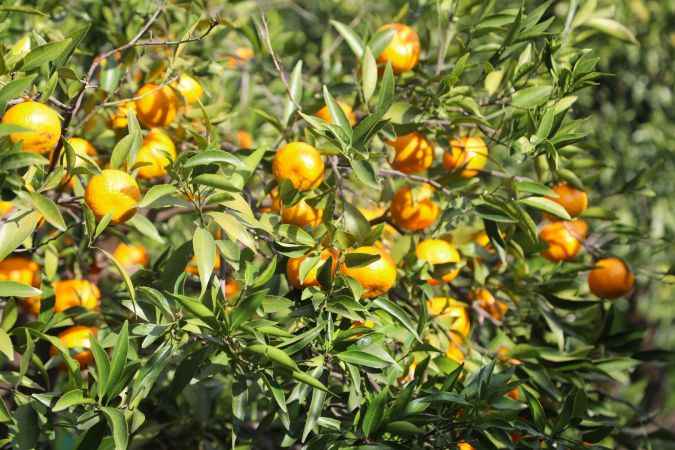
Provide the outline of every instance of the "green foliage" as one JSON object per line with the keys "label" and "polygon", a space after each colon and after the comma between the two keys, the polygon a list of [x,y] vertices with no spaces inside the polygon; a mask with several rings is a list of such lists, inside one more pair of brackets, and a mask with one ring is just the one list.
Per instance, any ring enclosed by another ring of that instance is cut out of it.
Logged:
{"label": "green foliage", "polygon": [[[79,155],[64,138],[49,156],[25,152],[9,136],[20,130],[4,123],[0,129],[0,194],[14,209],[0,219],[0,257],[28,256],[40,265],[40,284],[0,280],[0,446],[21,449],[174,448],[446,449],[469,443],[478,449],[532,448],[669,449],[675,439],[652,400],[664,391],[647,377],[671,360],[672,335],[657,330],[658,343],[644,342],[647,329],[635,311],[670,325],[673,318],[663,313],[672,293],[672,155],[673,122],[672,85],[673,43],[662,42],[675,11],[663,2],[543,2],[448,0],[401,2],[285,2],[263,11],[253,2],[168,2],[137,0],[115,4],[91,0],[65,4],[1,5],[0,106],[4,111],[25,96],[50,105],[63,117],[64,137],[84,136],[98,148],[98,157]],[[182,73],[195,77],[207,93],[196,104],[180,104],[179,118],[168,129],[180,151],[163,178],[139,181],[143,194],[135,217],[117,226],[107,214],[98,221],[83,199],[87,179],[109,165],[139,176],[138,153],[146,134],[133,111],[124,112],[127,128],[110,127],[116,109],[148,82],[171,86]],[[587,191],[592,205],[583,216],[592,226],[583,254],[569,263],[552,263],[542,258],[538,228],[547,214],[567,221],[569,213],[555,201],[551,186],[561,180]],[[404,234],[388,213],[370,218],[366,209],[389,204],[399,186],[429,182],[442,215],[432,228]],[[326,161],[325,179],[317,189],[300,192],[287,181],[274,180],[271,167],[276,148],[289,141],[304,141],[318,148]],[[599,300],[587,289],[586,274],[597,258],[612,254],[623,256],[637,273],[638,286],[627,299]],[[364,245],[384,245],[397,263],[397,285],[387,293],[366,300],[360,283],[331,267],[361,267],[379,261],[379,256],[345,250]],[[434,165],[418,175],[390,169],[388,141],[413,130],[422,133],[437,147]],[[379,26],[396,21],[412,25],[421,36],[421,61],[413,71],[401,74],[377,60],[394,35]],[[482,136],[489,148],[489,165],[477,177],[464,178],[443,168],[440,153],[466,134]],[[56,312],[54,281],[79,277],[97,283],[102,293],[100,311],[77,306]],[[452,239],[462,254],[462,263],[432,266],[417,259],[415,246],[426,237]],[[284,222],[269,197],[273,190],[283,209],[304,204],[323,211],[320,223],[310,228]],[[151,253],[150,265],[130,268],[112,251],[119,242],[142,243]],[[72,324],[97,327],[89,342],[69,349],[57,335]],[[471,317],[470,331],[463,338],[459,316],[434,311],[431,297],[456,297],[455,310]],[[287,260],[301,255],[300,280],[316,271],[317,286],[294,288],[286,271]],[[474,300],[476,288],[486,288],[509,310],[502,319]],[[451,284],[426,282],[455,267],[461,273]],[[254,149],[247,149],[236,134],[244,129],[253,135]],[[325,247],[340,250],[339,261],[320,259]],[[338,102],[349,104],[359,119],[353,126]],[[30,315],[28,301],[41,296],[39,315]],[[326,104],[333,120],[329,123],[313,114]],[[487,232],[489,247],[473,242],[479,231]],[[77,366],[83,350],[92,357],[88,366]],[[237,48],[251,48],[254,57],[243,59]]]}

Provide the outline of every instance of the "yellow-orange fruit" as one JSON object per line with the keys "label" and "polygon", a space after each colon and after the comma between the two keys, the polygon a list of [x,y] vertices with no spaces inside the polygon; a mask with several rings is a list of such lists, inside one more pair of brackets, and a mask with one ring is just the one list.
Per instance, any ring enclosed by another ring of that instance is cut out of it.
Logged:
{"label": "yellow-orange fruit", "polygon": [[470,444],[466,442],[460,442],[458,445],[458,450],[475,450],[475,448]]}
{"label": "yellow-orange fruit", "polygon": [[420,53],[420,41],[417,32],[412,28],[406,25],[399,23],[390,23],[381,27],[378,31],[393,29],[395,33],[392,39],[384,50],[378,57],[378,63],[383,64],[390,63],[394,73],[400,74],[411,70],[418,64]]}
{"label": "yellow-orange fruit", "polygon": [[324,175],[324,163],[320,153],[311,145],[301,142],[291,142],[278,149],[273,160],[272,170],[277,181],[280,182],[285,179],[290,181],[295,188],[300,191],[306,191],[318,187],[322,182]]}
{"label": "yellow-orange fruit", "polygon": [[75,279],[69,280],[54,281],[53,286],[55,299],[54,308],[54,312],[61,312],[73,307],[80,306],[88,310],[93,310],[98,307],[101,294],[97,286],[87,280]]}
{"label": "yellow-orange fruit", "polygon": [[362,254],[379,255],[379,259],[363,266],[353,267],[349,267],[344,263],[339,267],[342,273],[358,281],[364,290],[362,297],[367,298],[375,297],[387,293],[396,283],[396,266],[390,255],[382,249],[372,246],[363,246],[348,252],[354,254]]}
{"label": "yellow-orange fruit", "polygon": [[[0,261],[0,280],[5,281],[12,281],[34,287],[40,287],[39,265],[27,257],[13,256]],[[26,311],[38,315],[40,311],[40,297],[30,297],[23,300],[23,306]]]}
{"label": "yellow-orange fruit", "polygon": [[426,170],[432,165],[434,153],[433,145],[420,133],[416,132],[412,132],[401,136],[387,143],[395,149],[395,156],[391,163],[393,168],[402,172],[409,174]]}
{"label": "yellow-orange fruit", "polygon": [[[582,190],[577,189],[564,182],[560,182],[551,189],[559,196],[556,198],[552,197],[548,198],[564,207],[564,208],[571,217],[575,217],[581,215],[586,209],[588,205],[588,195]],[[554,216],[547,215],[550,221]]]}
{"label": "yellow-orange fruit", "polygon": [[150,179],[164,176],[168,173],[166,168],[172,161],[176,159],[176,149],[174,144],[170,137],[160,129],[152,129],[144,140],[142,145],[138,151],[136,159],[136,164],[143,163],[149,164],[138,167],[138,174],[141,178]]}
{"label": "yellow-orange fruit", "polygon": [[174,90],[168,86],[161,86],[149,83],[143,86],[135,95],[136,99],[135,104],[139,121],[145,126],[149,128],[162,127],[166,127],[172,123],[176,116],[179,102]]}
{"label": "yellow-orange fruit", "polygon": [[539,233],[539,239],[548,245],[547,249],[541,253],[547,259],[554,262],[567,261],[576,257],[582,248],[581,240],[576,237],[578,235],[575,225],[563,221],[549,223],[543,226]]}
{"label": "yellow-orange fruit", "polygon": [[177,89],[184,99],[185,103],[192,104],[198,101],[202,97],[203,93],[203,89],[200,83],[194,78],[186,74],[182,74],[178,80],[175,84],[175,88]]}
{"label": "yellow-orange fruit", "polygon": [[[460,262],[460,255],[455,246],[444,240],[438,239],[427,239],[420,242],[416,248],[416,255],[419,260],[426,262],[432,265],[439,265]],[[451,269],[442,276],[441,280],[433,279],[428,280],[428,284],[437,285],[442,281],[450,283],[459,273],[459,269]]]}
{"label": "yellow-orange fruit", "polygon": [[303,199],[291,206],[284,206],[281,201],[278,195],[278,191],[275,187],[270,194],[272,201],[271,210],[281,215],[282,223],[291,224],[301,227],[315,227],[322,223],[323,209],[312,207]]}
{"label": "yellow-orange fruit", "polygon": [[240,284],[237,280],[233,279],[227,279],[224,285],[224,294],[226,299],[229,300],[234,299],[238,295],[241,290]]}
{"label": "yellow-orange fruit", "polygon": [[238,147],[244,149],[249,149],[253,148],[254,144],[253,139],[251,134],[244,130],[239,130],[236,134],[236,139]]}
{"label": "yellow-orange fruit", "polygon": [[[342,110],[347,118],[351,126],[354,126],[356,123],[356,117],[351,107],[347,104],[338,100],[338,105]],[[314,114],[326,122],[330,123],[334,123],[331,116],[330,111],[327,104]]]}
{"label": "yellow-orange fruit", "polygon": [[0,218],[5,216],[12,212],[14,208],[14,206],[13,202],[9,201],[0,201]]}
{"label": "yellow-orange fruit", "polygon": [[635,282],[635,278],[629,267],[621,258],[611,257],[598,260],[595,264],[594,269],[589,272],[588,279],[588,284],[590,289],[593,294],[599,297],[609,299],[614,299],[628,294],[632,289]]}
{"label": "yellow-orange fruit", "polygon": [[111,222],[115,224],[123,223],[132,217],[136,212],[138,203],[141,197],[140,190],[135,180],[127,173],[119,170],[107,169],[92,177],[87,186],[85,193],[85,202],[94,213],[98,221],[107,214],[111,214]]}
{"label": "yellow-orange fruit", "polygon": [[465,359],[465,356],[458,343],[450,341],[445,356],[450,359],[453,360],[459,364],[463,363]]}
{"label": "yellow-orange fruit", "polygon": [[61,135],[61,121],[57,113],[51,108],[44,104],[32,101],[27,101],[15,105],[9,108],[2,117],[2,123],[6,125],[16,125],[31,131],[22,131],[8,134],[10,139],[13,143],[21,143],[21,147],[23,151],[38,153],[49,153],[56,147]]}
{"label": "yellow-orange fruit", "polygon": [[243,47],[239,47],[234,50],[233,55],[227,58],[227,66],[232,69],[236,68],[243,65],[254,57],[254,53],[251,48]]}
{"label": "yellow-orange fruit", "polygon": [[479,302],[480,307],[488,313],[494,320],[502,321],[509,307],[503,302],[495,299],[488,289],[480,288],[472,292],[471,299]]}
{"label": "yellow-orange fruit", "polygon": [[339,254],[336,249],[324,249],[320,255],[321,261],[311,268],[303,280],[300,279],[300,267],[303,261],[307,260],[307,256],[302,256],[289,259],[287,263],[286,272],[288,280],[292,286],[297,288],[301,287],[318,286],[320,285],[319,280],[317,278],[319,271],[328,259],[328,258],[332,258],[331,270],[334,275],[336,270]]}
{"label": "yellow-orange fruit", "polygon": [[[80,368],[84,368],[93,362],[93,356],[90,350],[91,346],[91,337],[97,335],[97,330],[95,327],[91,327],[76,325],[77,326],[72,326],[61,332],[58,336],[63,346],[69,349],[80,349],[82,350],[70,355],[80,364]],[[58,353],[56,348],[52,346],[50,354],[54,355]]]}
{"label": "yellow-orange fruit", "polygon": [[455,171],[460,170],[459,175],[464,178],[470,178],[476,176],[486,166],[488,159],[488,148],[483,139],[477,136],[471,137],[466,136],[459,139],[451,141],[451,150],[444,153],[443,162],[444,167],[450,171]]}
{"label": "yellow-orange fruit", "polygon": [[111,126],[116,129],[125,128],[128,126],[128,111],[132,110],[136,113],[136,103],[133,101],[125,101],[120,103],[117,108],[111,119]]}
{"label": "yellow-orange fruit", "polygon": [[393,197],[390,210],[392,218],[395,224],[404,229],[410,231],[420,231],[425,229],[432,225],[437,219],[440,213],[439,207],[433,200],[434,188],[428,184],[423,184],[414,190],[409,186],[405,186],[399,189]]}
{"label": "yellow-orange fruit", "polygon": [[138,267],[144,267],[148,265],[149,261],[149,256],[144,246],[139,244],[131,244],[121,243],[114,249],[113,256],[125,269],[132,269]]}
{"label": "yellow-orange fruit", "polygon": [[469,334],[471,329],[469,314],[467,306],[453,298],[449,297],[435,297],[427,300],[427,307],[428,311],[431,316],[436,316],[443,321],[448,323],[450,330],[456,332],[465,339]]}

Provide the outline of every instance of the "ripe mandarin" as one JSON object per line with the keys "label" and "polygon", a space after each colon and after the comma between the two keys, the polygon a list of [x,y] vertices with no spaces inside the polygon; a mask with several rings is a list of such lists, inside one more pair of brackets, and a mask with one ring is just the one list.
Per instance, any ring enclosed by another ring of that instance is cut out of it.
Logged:
{"label": "ripe mandarin", "polygon": [[291,142],[278,149],[273,160],[272,171],[278,183],[285,179],[289,180],[295,188],[300,191],[306,191],[318,187],[323,180],[324,172],[324,163],[320,153],[311,145],[301,142]]}
{"label": "ripe mandarin", "polygon": [[443,162],[444,167],[450,171],[460,171],[459,175],[464,178],[470,178],[475,176],[486,166],[488,159],[488,148],[483,139],[477,136],[471,137],[466,136],[459,139],[451,141],[451,150],[444,153]]}
{"label": "ripe mandarin", "polygon": [[170,137],[160,129],[155,128],[151,130],[144,140],[142,145],[138,151],[136,159],[136,164],[143,163],[148,164],[138,168],[138,174],[141,178],[150,179],[161,177],[166,175],[167,171],[166,167],[171,164],[172,161],[176,159],[176,149],[174,144]]}
{"label": "ripe mandarin", "polygon": [[182,74],[179,78],[177,82],[175,83],[175,87],[182,96],[186,104],[192,104],[198,101],[202,97],[203,93],[203,89],[200,83],[194,78],[186,74]]}
{"label": "ripe mandarin", "polygon": [[574,225],[570,226],[569,222],[554,222],[546,224],[542,227],[539,233],[539,239],[548,245],[547,249],[541,253],[547,259],[553,262],[566,261],[570,260],[576,257],[582,248],[581,241],[576,236]]}
{"label": "ripe mandarin", "polygon": [[8,125],[16,125],[27,129],[31,131],[14,132],[9,134],[10,140],[14,143],[21,143],[21,147],[23,151],[38,153],[47,153],[52,151],[56,147],[61,135],[61,120],[57,113],[51,108],[44,104],[32,101],[27,101],[15,105],[9,108],[2,117],[2,123]]}
{"label": "ripe mandarin", "polygon": [[389,62],[394,73],[399,74],[412,70],[418,64],[420,53],[420,41],[417,32],[412,28],[404,24],[398,23],[390,23],[381,27],[378,31],[393,29],[395,33],[393,37],[387,46],[377,59],[378,63],[385,65]]}
{"label": "ripe mandarin", "polygon": [[552,189],[558,196],[557,198],[548,198],[564,207],[564,208],[571,217],[576,217],[582,214],[586,209],[588,205],[588,195],[582,190],[577,189],[564,182],[562,182],[555,185]]}
{"label": "ripe mandarin", "polygon": [[[425,239],[418,244],[416,248],[416,255],[419,260],[426,262],[432,265],[439,265],[460,262],[460,255],[455,246],[444,240],[438,239]],[[460,269],[450,269],[442,276],[441,280],[435,279],[429,279],[428,284],[437,285],[442,281],[450,283],[459,273]]]}
{"label": "ripe mandarin", "polygon": [[352,250],[348,253],[355,254],[363,254],[378,255],[379,259],[363,266],[353,267],[348,267],[344,262],[340,267],[341,272],[345,275],[357,280],[364,289],[362,297],[367,298],[375,297],[383,294],[390,290],[396,283],[396,266],[390,255],[382,249],[372,246],[363,246]]}
{"label": "ripe mandarin", "polygon": [[[71,355],[80,365],[82,369],[89,365],[93,360],[93,356],[90,350],[91,346],[91,337],[97,335],[97,330],[95,327],[91,327],[76,325],[77,326],[72,326],[61,332],[58,336],[65,348],[70,349],[82,349],[75,353],[71,351]],[[55,347],[51,347],[51,355],[56,355],[58,352]]]}
{"label": "ripe mandarin", "polygon": [[[339,101],[337,103],[344,113],[352,127],[356,124],[356,117],[351,107],[347,104],[343,102]],[[314,114],[326,122],[330,123],[334,123],[331,116],[330,111],[327,104]]]}
{"label": "ripe mandarin", "polygon": [[433,145],[421,134],[417,132],[413,132],[400,136],[387,143],[395,149],[395,155],[391,165],[394,169],[409,174],[426,170],[432,165],[434,153]]}
{"label": "ripe mandarin", "polygon": [[337,263],[339,255],[336,249],[324,249],[320,255],[321,261],[317,262],[309,271],[303,280],[300,279],[300,265],[307,259],[306,255],[288,259],[286,270],[288,280],[292,286],[297,288],[301,287],[318,286],[320,285],[319,280],[317,278],[319,272],[329,257],[332,258],[331,271],[334,274],[337,267]]}
{"label": "ripe mandarin", "polygon": [[137,183],[128,173],[119,170],[111,169],[106,169],[99,174],[92,177],[87,186],[85,193],[85,202],[99,220],[109,213],[111,214],[111,222],[115,224],[123,223],[130,219],[136,212],[138,203],[141,197],[141,193]]}
{"label": "ripe mandarin", "polygon": [[171,124],[174,120],[176,116],[178,107],[178,99],[173,89],[168,86],[161,86],[151,83],[143,85],[136,95],[135,104],[139,121],[148,128],[165,127]]}
{"label": "ripe mandarin", "polygon": [[392,218],[395,224],[404,229],[410,231],[420,231],[425,229],[432,225],[437,219],[440,213],[439,207],[433,200],[434,188],[428,184],[423,184],[413,190],[410,186],[401,187],[395,194],[392,200],[390,210]]}
{"label": "ripe mandarin", "polygon": [[138,267],[144,267],[148,265],[149,261],[149,256],[144,246],[139,244],[131,244],[121,243],[114,249],[113,256],[125,269],[132,269]]}
{"label": "ripe mandarin", "polygon": [[628,294],[633,288],[635,281],[635,277],[627,265],[621,258],[611,257],[598,260],[595,264],[594,269],[589,272],[588,279],[588,284],[590,289],[593,294],[599,297],[609,299],[614,299]]}

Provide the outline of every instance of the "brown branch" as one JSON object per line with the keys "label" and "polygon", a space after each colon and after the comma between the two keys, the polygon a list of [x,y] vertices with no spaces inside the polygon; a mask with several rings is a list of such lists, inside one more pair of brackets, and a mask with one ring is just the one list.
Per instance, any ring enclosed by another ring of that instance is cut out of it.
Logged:
{"label": "brown branch", "polygon": [[380,169],[378,173],[380,176],[405,178],[414,181],[419,182],[426,183],[430,185],[444,193],[448,195],[452,195],[452,192],[440,183],[430,178],[418,175],[410,174],[405,173],[397,170],[389,169]]}
{"label": "brown branch", "polygon": [[165,41],[157,40],[152,40],[137,42],[132,45],[132,47],[145,46],[176,46],[181,45],[187,43],[196,42],[202,40],[211,33],[211,31],[220,23],[216,20],[212,19],[209,24],[208,29],[198,37],[184,39],[184,40]]}

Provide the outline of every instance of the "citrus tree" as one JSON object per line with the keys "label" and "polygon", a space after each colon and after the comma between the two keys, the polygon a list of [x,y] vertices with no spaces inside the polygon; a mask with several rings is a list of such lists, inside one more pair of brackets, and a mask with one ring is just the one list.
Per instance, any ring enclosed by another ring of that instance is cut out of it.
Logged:
{"label": "citrus tree", "polygon": [[[615,204],[631,209],[637,182],[610,196],[596,165],[614,157],[593,145],[603,133],[601,112],[592,106],[593,92],[609,76],[598,69],[599,52],[610,45],[638,46],[634,35],[602,1],[541,2],[450,0],[403,2],[167,2],[140,0],[109,3],[93,1],[4,3],[0,68],[0,297],[0,440],[8,448],[102,449],[149,448],[282,448],[333,449],[670,448],[675,438],[651,411],[633,405],[654,391],[644,374],[672,358],[668,352],[643,344],[644,326],[634,320],[635,308],[659,274],[634,266],[634,248],[645,245],[641,228],[610,213]],[[664,240],[653,244],[654,255],[668,250]]]}

